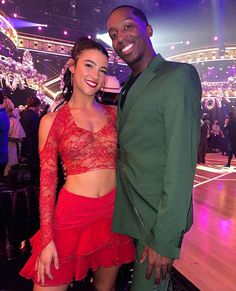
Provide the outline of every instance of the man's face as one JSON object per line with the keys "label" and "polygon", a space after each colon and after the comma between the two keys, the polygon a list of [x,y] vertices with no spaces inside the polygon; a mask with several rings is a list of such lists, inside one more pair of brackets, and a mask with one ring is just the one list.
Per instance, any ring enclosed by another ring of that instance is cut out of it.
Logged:
{"label": "man's face", "polygon": [[109,34],[112,40],[112,44],[114,49],[118,56],[122,59],[131,67],[138,64],[140,62],[144,61],[148,51],[150,51],[151,46],[149,37],[152,33],[152,28],[139,18],[133,14],[132,8],[121,8],[116,10],[112,13],[108,19],[107,24]]}

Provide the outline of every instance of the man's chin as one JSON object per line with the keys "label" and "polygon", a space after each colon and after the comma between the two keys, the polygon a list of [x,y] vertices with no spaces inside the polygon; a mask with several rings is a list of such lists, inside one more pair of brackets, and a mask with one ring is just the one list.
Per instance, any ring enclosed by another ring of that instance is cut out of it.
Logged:
{"label": "man's chin", "polygon": [[135,57],[131,54],[120,54],[119,57],[125,62],[129,65],[133,63],[134,61],[135,63]]}

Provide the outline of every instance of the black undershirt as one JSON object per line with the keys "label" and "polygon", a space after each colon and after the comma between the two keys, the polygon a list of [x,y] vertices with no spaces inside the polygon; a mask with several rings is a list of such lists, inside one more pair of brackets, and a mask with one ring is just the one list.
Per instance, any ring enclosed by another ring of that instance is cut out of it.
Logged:
{"label": "black undershirt", "polygon": [[130,89],[135,82],[137,80],[141,73],[137,74],[139,75],[133,76],[133,74],[127,83],[126,83],[124,91],[122,91],[121,101],[120,103],[120,107],[122,110],[125,103],[127,95]]}

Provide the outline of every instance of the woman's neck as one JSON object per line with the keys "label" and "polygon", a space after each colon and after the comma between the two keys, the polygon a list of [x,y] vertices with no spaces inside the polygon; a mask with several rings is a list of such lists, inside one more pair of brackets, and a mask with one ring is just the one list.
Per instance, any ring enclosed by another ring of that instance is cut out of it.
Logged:
{"label": "woman's neck", "polygon": [[83,109],[88,108],[86,109],[93,107],[97,105],[97,103],[93,96],[87,96],[86,98],[82,98],[74,97],[73,94],[69,102],[69,104],[71,109]]}

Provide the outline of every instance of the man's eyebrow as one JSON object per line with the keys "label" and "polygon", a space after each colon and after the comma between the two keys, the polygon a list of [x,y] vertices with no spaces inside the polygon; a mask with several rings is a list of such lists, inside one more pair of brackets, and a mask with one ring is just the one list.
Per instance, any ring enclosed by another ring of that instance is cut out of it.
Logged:
{"label": "man's eyebrow", "polygon": [[[134,19],[130,17],[123,19],[122,22],[125,21],[130,20],[134,21]],[[108,32],[110,33],[111,30],[118,30],[115,28],[111,27]]]}

